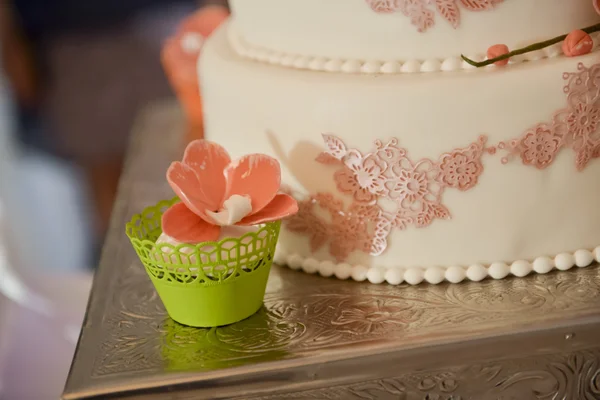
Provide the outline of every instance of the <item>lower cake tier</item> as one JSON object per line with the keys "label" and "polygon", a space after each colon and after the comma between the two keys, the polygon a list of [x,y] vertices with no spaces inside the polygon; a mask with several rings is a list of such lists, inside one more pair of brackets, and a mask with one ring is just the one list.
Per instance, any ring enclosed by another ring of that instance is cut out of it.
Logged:
{"label": "lower cake tier", "polygon": [[600,135],[600,61],[598,53],[576,58],[561,57],[516,65],[464,71],[393,75],[357,75],[295,70],[245,60],[234,54],[226,40],[227,24],[208,40],[199,64],[204,104],[206,137],[227,147],[234,157],[256,152],[269,154],[281,160],[283,182],[300,203],[300,213],[282,224],[277,261],[312,272],[374,282],[408,283],[477,280],[490,276],[495,278],[589,265],[600,256]]}

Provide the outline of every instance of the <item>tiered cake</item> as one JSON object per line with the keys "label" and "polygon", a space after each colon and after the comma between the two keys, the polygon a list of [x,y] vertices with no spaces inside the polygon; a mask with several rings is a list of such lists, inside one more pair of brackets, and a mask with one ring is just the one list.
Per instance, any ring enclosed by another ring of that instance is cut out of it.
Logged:
{"label": "tiered cake", "polygon": [[476,280],[587,266],[600,256],[600,164],[600,108],[600,52],[567,58],[560,43],[510,58],[509,65],[474,68],[460,56],[482,61],[489,47],[499,43],[515,49],[600,23],[600,17],[589,0],[231,0],[232,18],[207,42],[199,64],[207,138],[223,144],[234,154],[267,153],[281,160],[283,181],[300,203],[300,213],[283,224],[277,262],[312,272],[374,282],[408,283]]}

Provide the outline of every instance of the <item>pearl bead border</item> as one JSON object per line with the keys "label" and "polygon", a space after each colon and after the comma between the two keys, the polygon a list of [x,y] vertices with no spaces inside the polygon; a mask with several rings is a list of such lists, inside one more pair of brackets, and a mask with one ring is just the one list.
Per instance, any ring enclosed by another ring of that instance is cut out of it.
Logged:
{"label": "pearl bead border", "polygon": [[[229,42],[233,49],[238,55],[255,61],[297,69],[330,72],[355,74],[359,73],[366,74],[391,74],[445,72],[473,69],[477,68],[462,60],[460,56],[443,59],[411,60],[402,61],[398,60],[383,61],[377,60],[368,61],[355,59],[338,59],[314,56],[288,54],[248,44],[238,35],[230,24],[227,28]],[[528,61],[537,61],[562,55],[562,42],[542,49],[525,54],[512,57],[509,63],[516,64]],[[468,57],[473,60],[480,62],[486,59],[486,55],[478,54]],[[600,32],[592,36],[595,50],[600,43]],[[493,64],[484,68],[496,68]]]}
{"label": "pearl bead border", "polygon": [[459,283],[465,280],[477,282],[489,277],[497,280],[512,275],[518,277],[523,277],[532,273],[545,274],[555,270],[565,271],[575,267],[586,267],[596,262],[600,263],[600,245],[593,250],[580,249],[572,253],[561,253],[552,258],[543,256],[536,258],[532,261],[518,260],[511,263],[496,262],[489,265],[475,264],[465,267],[460,266],[423,268],[417,267],[368,267],[343,263],[335,263],[331,261],[323,261],[293,253],[288,254],[278,248],[274,260],[276,264],[285,265],[294,270],[301,270],[310,274],[319,274],[324,277],[334,276],[342,280],[352,279],[359,282],[367,280],[371,283],[376,284],[387,283],[393,285],[398,285],[405,282],[411,285],[417,285],[423,282],[438,284],[446,281],[452,283]]}

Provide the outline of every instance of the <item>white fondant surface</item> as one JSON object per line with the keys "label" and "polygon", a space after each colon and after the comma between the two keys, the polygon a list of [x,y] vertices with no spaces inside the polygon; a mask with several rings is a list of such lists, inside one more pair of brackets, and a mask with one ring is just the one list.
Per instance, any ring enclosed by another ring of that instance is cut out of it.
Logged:
{"label": "white fondant surface", "polygon": [[[230,0],[235,29],[245,43],[277,53],[333,59],[372,61],[444,59],[462,54],[471,55],[485,53],[489,46],[500,43],[516,48],[567,33],[574,29],[580,29],[600,22],[600,18],[594,9],[591,0],[506,0],[497,4],[493,9],[475,12],[460,6],[460,23],[455,30],[436,10],[433,26],[421,33],[402,12],[383,14],[374,12],[364,0]],[[435,6],[429,5],[430,10],[435,10]]]}
{"label": "white fondant surface", "polygon": [[[206,43],[200,65],[207,138],[220,142],[235,156],[256,152],[269,154],[281,160],[283,181],[299,193],[331,193],[342,199],[333,180],[334,168],[313,161],[324,148],[321,134],[328,132],[340,137],[350,147],[369,152],[375,139],[386,141],[395,136],[413,159],[437,158],[442,154],[468,145],[484,134],[494,143],[515,138],[538,123],[551,120],[553,112],[566,106],[563,72],[576,72],[580,61],[589,66],[600,61],[597,53],[577,58],[560,57],[517,65],[507,69],[485,69],[414,75],[353,75],[296,70],[248,61],[233,52],[226,38],[227,27],[223,27]],[[283,224],[278,247],[281,259],[293,268],[373,282],[408,283],[472,280],[481,280],[488,276],[499,278],[512,274],[517,276],[587,264],[598,254],[600,209],[597,205],[600,191],[600,161],[594,160],[581,172],[576,171],[574,151],[565,148],[545,171],[523,165],[518,158],[503,166],[500,156],[485,155],[482,160],[484,169],[477,186],[467,192],[445,191],[443,201],[453,215],[451,220],[437,220],[427,227],[395,231],[389,236],[387,251],[376,257],[356,251],[341,265],[325,248],[313,253],[306,237],[288,231]],[[396,268],[402,272],[385,272]]]}

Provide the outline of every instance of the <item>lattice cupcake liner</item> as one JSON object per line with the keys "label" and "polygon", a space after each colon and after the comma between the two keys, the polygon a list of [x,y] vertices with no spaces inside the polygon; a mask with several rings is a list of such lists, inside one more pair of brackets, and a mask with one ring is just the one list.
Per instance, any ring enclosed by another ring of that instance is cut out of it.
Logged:
{"label": "lattice cupcake liner", "polygon": [[198,327],[210,327],[226,325],[245,319],[258,311],[261,307],[280,229],[281,222],[277,221],[257,226],[255,230],[238,237],[229,237],[216,242],[207,242],[194,245],[186,244],[155,243],[162,233],[161,220],[163,212],[180,200],[176,198],[171,200],[162,201],[134,216],[126,226],[126,233],[145,268],[171,318],[181,324]]}

